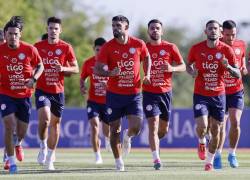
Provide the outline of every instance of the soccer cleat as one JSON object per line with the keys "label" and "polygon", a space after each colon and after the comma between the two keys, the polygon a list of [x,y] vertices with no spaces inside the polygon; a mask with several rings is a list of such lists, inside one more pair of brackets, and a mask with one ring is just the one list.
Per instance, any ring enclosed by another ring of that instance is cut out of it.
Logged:
{"label": "soccer cleat", "polygon": [[97,164],[103,164],[103,162],[102,157],[96,157],[95,162],[95,164],[99,165]]}
{"label": "soccer cleat", "polygon": [[209,171],[213,170],[213,165],[210,163],[206,164],[205,165],[204,171],[205,169],[205,171]]}
{"label": "soccer cleat", "polygon": [[51,160],[50,162],[46,161],[45,164],[45,168],[50,171],[54,171],[55,170],[53,162]]}
{"label": "soccer cleat", "polygon": [[47,152],[47,148],[40,148],[40,150],[38,154],[37,161],[40,165],[44,165],[46,160]]}
{"label": "soccer cleat", "polygon": [[10,168],[10,164],[9,160],[6,160],[4,163],[4,170],[9,170]]}
{"label": "soccer cleat", "polygon": [[205,144],[203,144],[199,143],[198,150],[198,155],[201,160],[205,160],[206,158],[206,149]]}
{"label": "soccer cleat", "polygon": [[127,134],[128,134],[128,130],[126,130],[128,129],[124,130],[123,135],[123,145],[122,143],[123,156],[127,156],[130,152],[131,148],[131,138],[129,138]]}
{"label": "soccer cleat", "polygon": [[154,166],[155,170],[160,170],[162,165],[161,164],[161,163],[160,159],[156,159],[154,162]]}
{"label": "soccer cleat", "polygon": [[232,168],[236,168],[239,167],[239,164],[235,155],[229,154],[228,157],[228,161],[230,165]]}
{"label": "soccer cleat", "polygon": [[15,146],[15,149],[16,157],[19,161],[23,161],[24,159],[24,152],[22,146],[18,145],[20,146]]}
{"label": "soccer cleat", "polygon": [[11,165],[9,169],[9,173],[12,174],[16,174],[18,171],[16,164],[12,165]]}
{"label": "soccer cleat", "polygon": [[213,163],[213,168],[216,169],[222,169],[222,163],[221,156],[222,155],[219,154],[215,155],[215,157]]}
{"label": "soccer cleat", "polygon": [[117,163],[116,166],[116,170],[119,171],[125,171],[124,164],[123,162],[119,162],[121,163]]}

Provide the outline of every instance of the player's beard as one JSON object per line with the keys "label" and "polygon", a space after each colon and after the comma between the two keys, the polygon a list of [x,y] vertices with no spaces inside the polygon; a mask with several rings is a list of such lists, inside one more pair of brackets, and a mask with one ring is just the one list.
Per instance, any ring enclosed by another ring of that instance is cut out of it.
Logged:
{"label": "player's beard", "polygon": [[113,31],[113,35],[115,38],[119,38],[122,37],[122,33],[121,33],[118,31]]}
{"label": "player's beard", "polygon": [[156,41],[160,39],[160,36],[156,35],[150,35],[150,38],[154,41]]}

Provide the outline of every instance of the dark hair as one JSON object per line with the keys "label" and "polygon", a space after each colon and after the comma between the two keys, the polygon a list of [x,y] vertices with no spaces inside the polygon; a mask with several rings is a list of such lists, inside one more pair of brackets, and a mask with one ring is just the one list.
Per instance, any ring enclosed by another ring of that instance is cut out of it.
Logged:
{"label": "dark hair", "polygon": [[23,17],[19,16],[13,16],[6,24],[4,28],[4,32],[5,32],[7,31],[9,27],[13,27],[17,28],[21,31],[22,31],[24,22],[23,19]]}
{"label": "dark hair", "polygon": [[61,24],[61,19],[53,16],[54,17],[49,17],[47,21],[47,25],[49,25],[49,23],[56,23]]}
{"label": "dark hair", "polygon": [[232,20],[227,20],[223,22],[223,29],[231,29],[236,28],[236,23]]}
{"label": "dark hair", "polygon": [[118,16],[114,16],[112,19],[112,21],[116,21],[127,22],[128,26],[129,25],[129,21],[125,16],[121,15],[116,15]]}
{"label": "dark hair", "polygon": [[101,46],[106,43],[106,40],[104,38],[100,37],[96,39],[95,38],[94,44],[95,48],[97,46]]}
{"label": "dark hair", "polygon": [[48,39],[48,33],[44,33],[41,37],[41,40],[45,40]]}
{"label": "dark hair", "polygon": [[206,28],[209,24],[214,23],[215,23],[219,25],[220,27],[220,23],[218,21],[214,20],[209,20],[206,24]]}
{"label": "dark hair", "polygon": [[151,23],[159,23],[162,27],[162,22],[160,20],[156,19],[153,19],[148,22],[148,27],[149,27]]}

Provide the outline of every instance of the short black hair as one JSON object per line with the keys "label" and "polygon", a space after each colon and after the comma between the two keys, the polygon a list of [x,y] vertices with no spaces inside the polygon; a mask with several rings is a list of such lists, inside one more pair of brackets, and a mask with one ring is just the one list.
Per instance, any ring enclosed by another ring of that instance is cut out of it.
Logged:
{"label": "short black hair", "polygon": [[221,26],[219,22],[215,20],[209,20],[206,24],[206,28],[209,24],[214,23],[219,24],[217,25]]}
{"label": "short black hair", "polygon": [[44,33],[43,35],[42,33],[41,40],[44,40],[48,39],[48,33]]}
{"label": "short black hair", "polygon": [[162,27],[162,22],[160,20],[156,19],[153,19],[148,22],[148,27],[149,27],[151,23],[159,23]]}
{"label": "short black hair", "polygon": [[112,19],[112,21],[116,21],[127,22],[128,26],[129,25],[129,21],[128,18],[122,15],[116,15],[118,16],[114,16]]}
{"label": "short black hair", "polygon": [[106,43],[106,40],[102,37],[98,37],[100,38],[96,38],[94,42],[94,47],[99,46],[101,46]]}
{"label": "short black hair", "polygon": [[61,19],[57,17],[52,16],[54,17],[49,17],[47,21],[47,25],[49,25],[49,23],[56,23],[61,24]]}
{"label": "short black hair", "polygon": [[13,27],[18,28],[21,32],[23,29],[24,21],[22,16],[12,16],[11,18],[6,24],[4,28],[4,32],[5,32],[7,31],[9,27]]}
{"label": "short black hair", "polygon": [[236,23],[232,20],[227,20],[225,21],[224,21],[222,26],[224,30],[225,29],[231,29],[236,28]]}

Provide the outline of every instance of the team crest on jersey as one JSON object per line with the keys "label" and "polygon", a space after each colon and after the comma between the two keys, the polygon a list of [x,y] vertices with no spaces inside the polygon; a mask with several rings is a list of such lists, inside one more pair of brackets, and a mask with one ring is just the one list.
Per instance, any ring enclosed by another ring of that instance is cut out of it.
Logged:
{"label": "team crest on jersey", "polygon": [[55,54],[57,55],[61,55],[62,54],[62,50],[60,49],[56,49]]}
{"label": "team crest on jersey", "polygon": [[152,58],[156,59],[158,57],[157,53],[153,53],[152,56]]}
{"label": "team crest on jersey", "polygon": [[123,53],[122,56],[124,59],[128,58],[128,54],[127,53]]}
{"label": "team crest on jersey", "polygon": [[160,50],[160,55],[163,56],[167,53],[166,52],[165,50]]}
{"label": "team crest on jersey", "polygon": [[136,50],[135,48],[131,47],[129,50],[130,54],[135,54]]}
{"label": "team crest on jersey", "polygon": [[6,108],[6,104],[1,104],[1,110],[5,110]]}
{"label": "team crest on jersey", "polygon": [[151,106],[150,104],[146,106],[146,110],[149,111],[153,110],[152,109],[152,104]]}
{"label": "team crest on jersey", "polygon": [[222,58],[222,54],[219,52],[218,53],[217,52],[215,56],[217,59],[221,59]]}
{"label": "team crest on jersey", "polygon": [[208,57],[208,60],[213,60],[213,55],[208,55],[207,59]]}
{"label": "team crest on jersey", "polygon": [[17,58],[12,58],[11,61],[11,63],[17,63]]}
{"label": "team crest on jersey", "polygon": [[238,55],[240,55],[241,51],[239,48],[236,48],[235,50],[235,54]]}
{"label": "team crest on jersey", "polygon": [[20,53],[18,56],[19,60],[24,60],[26,56],[25,55],[24,53]]}
{"label": "team crest on jersey", "polygon": [[48,54],[48,56],[53,56],[53,52],[51,51],[49,51]]}

